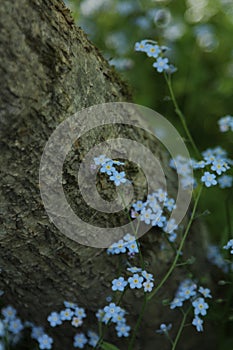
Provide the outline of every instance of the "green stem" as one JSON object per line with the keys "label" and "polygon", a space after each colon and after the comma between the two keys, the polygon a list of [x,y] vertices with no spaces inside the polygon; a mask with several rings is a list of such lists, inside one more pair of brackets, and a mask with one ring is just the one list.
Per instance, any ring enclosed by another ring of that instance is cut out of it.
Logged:
{"label": "green stem", "polygon": [[173,343],[172,350],[175,350],[178,342],[180,338],[182,332],[185,325],[186,320],[188,313],[189,312],[187,312],[183,314],[183,318],[180,325],[178,332],[175,339]]}
{"label": "green stem", "polygon": [[147,298],[146,294],[144,294],[144,299],[140,314],[139,316],[135,327],[130,341],[129,343],[128,350],[132,350],[134,345],[135,339],[139,328],[144,314],[148,299]]}
{"label": "green stem", "polygon": [[148,300],[151,300],[154,296],[157,293],[167,280],[175,268],[181,252],[183,248],[185,241],[187,237],[197,209],[197,207],[200,197],[202,190],[202,186],[201,186],[198,193],[196,198],[194,204],[193,210],[189,221],[182,239],[173,262],[170,268],[162,280],[154,291],[149,295]]}
{"label": "green stem", "polygon": [[168,76],[165,72],[165,79],[167,83],[172,101],[175,108],[175,111],[176,113],[179,117],[187,136],[189,141],[190,142],[195,153],[199,160],[200,157],[201,159],[200,153],[190,133],[184,116],[178,105],[174,92],[172,86],[171,80],[171,76],[170,75]]}

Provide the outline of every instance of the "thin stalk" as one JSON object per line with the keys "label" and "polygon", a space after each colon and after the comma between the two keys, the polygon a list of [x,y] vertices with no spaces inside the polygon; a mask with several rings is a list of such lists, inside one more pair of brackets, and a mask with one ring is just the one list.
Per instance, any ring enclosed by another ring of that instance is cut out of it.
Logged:
{"label": "thin stalk", "polygon": [[183,314],[183,318],[180,325],[178,332],[175,339],[173,343],[172,350],[175,350],[178,342],[180,338],[182,332],[184,328],[188,312]]}
{"label": "thin stalk", "polygon": [[200,197],[202,190],[202,186],[201,186],[198,193],[196,198],[194,204],[193,210],[189,221],[187,226],[183,237],[181,241],[175,257],[173,262],[170,268],[162,280],[154,291],[149,295],[148,300],[151,300],[154,296],[157,293],[167,280],[175,268],[181,252],[183,248],[185,241],[187,237],[197,209],[197,207]]}
{"label": "thin stalk", "polygon": [[172,86],[171,80],[171,76],[170,75],[168,76],[165,72],[165,79],[167,83],[172,101],[175,109],[176,114],[178,115],[185,131],[189,141],[190,142],[195,153],[199,160],[200,157],[201,159],[200,153],[192,137],[191,133],[190,133],[184,116],[178,105],[174,92]]}
{"label": "thin stalk", "polygon": [[144,294],[144,299],[140,314],[139,316],[135,327],[130,341],[129,343],[128,350],[132,350],[134,345],[135,339],[139,328],[144,314],[148,299],[147,298],[146,294]]}

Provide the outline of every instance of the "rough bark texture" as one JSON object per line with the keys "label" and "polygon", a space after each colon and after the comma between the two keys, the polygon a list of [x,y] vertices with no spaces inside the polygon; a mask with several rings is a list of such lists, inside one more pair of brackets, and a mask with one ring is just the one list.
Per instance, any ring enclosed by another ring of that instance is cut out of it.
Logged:
{"label": "rough bark texture", "polygon": [[[63,236],[49,220],[42,203],[39,191],[38,176],[40,158],[47,139],[59,123],[78,110],[96,104],[112,101],[129,101],[131,97],[127,87],[102,57],[98,51],[87,39],[83,31],[75,26],[68,10],[57,0],[22,0],[14,2],[7,0],[0,0],[1,23],[0,44],[1,97],[0,102],[1,146],[0,162],[2,170],[0,191],[1,199],[1,283],[0,288],[4,290],[3,302],[12,304],[18,309],[21,317],[47,327],[46,317],[51,311],[60,309],[64,300],[76,301],[89,311],[89,319],[83,329],[91,328],[95,330],[95,311],[106,303],[105,299],[110,293],[111,280],[115,277],[118,266],[118,257],[108,257],[104,250],[82,246]],[[151,350],[156,348],[167,349],[166,340],[154,334],[160,323],[176,319],[178,313],[170,312],[169,307],[161,306],[161,299],[171,298],[184,273],[177,269],[170,281],[148,308],[136,342],[135,349]],[[154,271],[157,283],[167,270],[173,255],[172,251],[160,251],[161,237],[154,232],[141,239],[141,247],[150,271]],[[152,148],[166,168],[166,157],[150,137],[139,131],[120,126],[107,130],[103,129],[95,141],[116,136],[121,133],[139,141]],[[77,169],[70,160],[74,157],[78,160],[84,150],[93,144],[93,135],[89,135],[80,148],[79,144],[75,145],[68,159],[64,174],[67,196],[74,204],[75,174]],[[195,227],[187,244],[186,254],[198,255],[198,264],[191,269],[200,277],[198,270],[202,269],[202,276],[207,270],[204,258],[204,243],[199,233],[200,227]],[[195,334],[193,330],[184,332],[185,342],[177,349],[194,350],[199,343],[203,349],[210,349],[210,337]],[[126,293],[123,305],[130,311],[129,322],[134,325],[142,301],[141,294],[136,297],[131,293]],[[56,340],[54,349],[71,349],[71,330],[62,327],[62,332],[58,331],[50,332]],[[167,170],[171,185],[175,184],[171,171]],[[126,342],[118,341],[119,349],[126,349]],[[83,215],[89,218],[89,212],[85,208]],[[109,338],[115,339],[114,332],[110,331]]]}

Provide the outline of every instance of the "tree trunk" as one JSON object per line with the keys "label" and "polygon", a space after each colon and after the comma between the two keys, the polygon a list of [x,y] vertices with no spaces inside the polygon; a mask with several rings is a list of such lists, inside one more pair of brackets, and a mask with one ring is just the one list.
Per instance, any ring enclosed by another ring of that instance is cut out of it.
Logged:
{"label": "tree trunk", "polygon": [[[88,310],[89,320],[85,323],[84,330],[91,329],[96,330],[95,312],[106,304],[106,298],[111,292],[111,281],[116,275],[118,267],[118,257],[109,257],[104,250],[81,245],[62,234],[49,220],[41,199],[39,188],[39,168],[41,156],[45,145],[53,130],[64,120],[77,111],[90,106],[106,102],[123,101],[131,101],[131,95],[126,84],[122,82],[98,51],[87,39],[82,30],[76,27],[69,12],[59,0],[24,0],[13,2],[9,0],[0,0],[1,23],[0,44],[1,98],[0,102],[1,144],[0,160],[2,169],[0,193],[2,205],[1,210],[1,283],[0,288],[4,291],[3,302],[14,305],[22,318],[45,326],[47,330],[55,339],[54,349],[69,349],[72,342],[72,330],[62,328],[64,332],[48,329],[47,316],[51,311],[61,309],[64,300],[75,301]],[[103,128],[100,133],[91,134],[73,147],[64,169],[65,188],[67,197],[77,210],[82,212],[84,219],[88,219],[90,214],[88,209],[75,201],[77,167],[73,165],[72,158],[81,159],[89,147],[103,139],[113,138],[121,133],[152,147],[154,152],[159,156],[170,177],[170,183],[174,186],[175,182],[172,172],[168,168],[166,155],[162,152],[151,137],[140,131],[120,126],[108,129]],[[154,333],[160,323],[176,319],[178,312],[171,312],[169,308],[161,305],[161,299],[172,298],[179,282],[186,273],[176,270],[166,286],[150,304],[146,313],[134,349],[167,349],[166,340]],[[156,274],[156,284],[166,272],[173,256],[172,250],[166,254],[159,249],[161,238],[156,233],[145,236],[141,241],[141,247],[150,271]],[[207,271],[204,254],[204,240],[199,234],[200,226],[197,222],[188,241],[185,254],[196,254],[198,263],[191,269],[199,276]],[[130,323],[133,328],[143,299],[128,292],[124,298],[123,304],[129,312]],[[195,340],[180,345],[179,349],[194,349],[196,344],[202,344],[203,349],[210,348],[208,336],[195,334]],[[118,340],[114,341],[122,349],[126,349],[126,342]],[[196,330],[187,330],[184,340],[194,334]],[[107,218],[103,216],[98,219],[104,224]],[[103,187],[106,193],[111,195],[111,189]],[[108,337],[115,339],[115,335],[110,332]],[[117,217],[118,222],[126,219]],[[109,225],[114,224],[114,217]]]}

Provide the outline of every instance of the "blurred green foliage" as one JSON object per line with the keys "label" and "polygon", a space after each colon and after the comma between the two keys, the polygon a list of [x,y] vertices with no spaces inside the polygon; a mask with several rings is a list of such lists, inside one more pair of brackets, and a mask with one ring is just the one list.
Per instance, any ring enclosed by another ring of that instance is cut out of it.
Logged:
{"label": "blurred green foliage", "polygon": [[[171,48],[168,54],[170,60],[178,69],[173,78],[174,91],[181,109],[185,115],[191,133],[200,151],[219,145],[228,151],[229,157],[233,155],[233,140],[232,133],[220,133],[217,122],[219,118],[229,114],[233,115],[233,47],[232,43],[233,33],[233,0],[99,0],[68,0],[67,2],[73,13],[78,25],[82,27],[91,39],[101,51],[105,58],[119,70],[121,74],[130,84],[133,90],[134,102],[152,108],[166,117],[184,135],[183,131],[168,94],[168,90],[162,74],[158,74],[152,66],[153,60],[140,53],[134,51],[135,42],[145,39],[151,39]],[[233,228],[233,202],[229,195],[229,190],[222,190],[215,188],[206,190],[201,203],[201,212],[210,212],[205,217],[213,242],[224,244],[230,237],[229,227],[230,223],[226,213],[226,202],[228,197],[228,210]]]}

